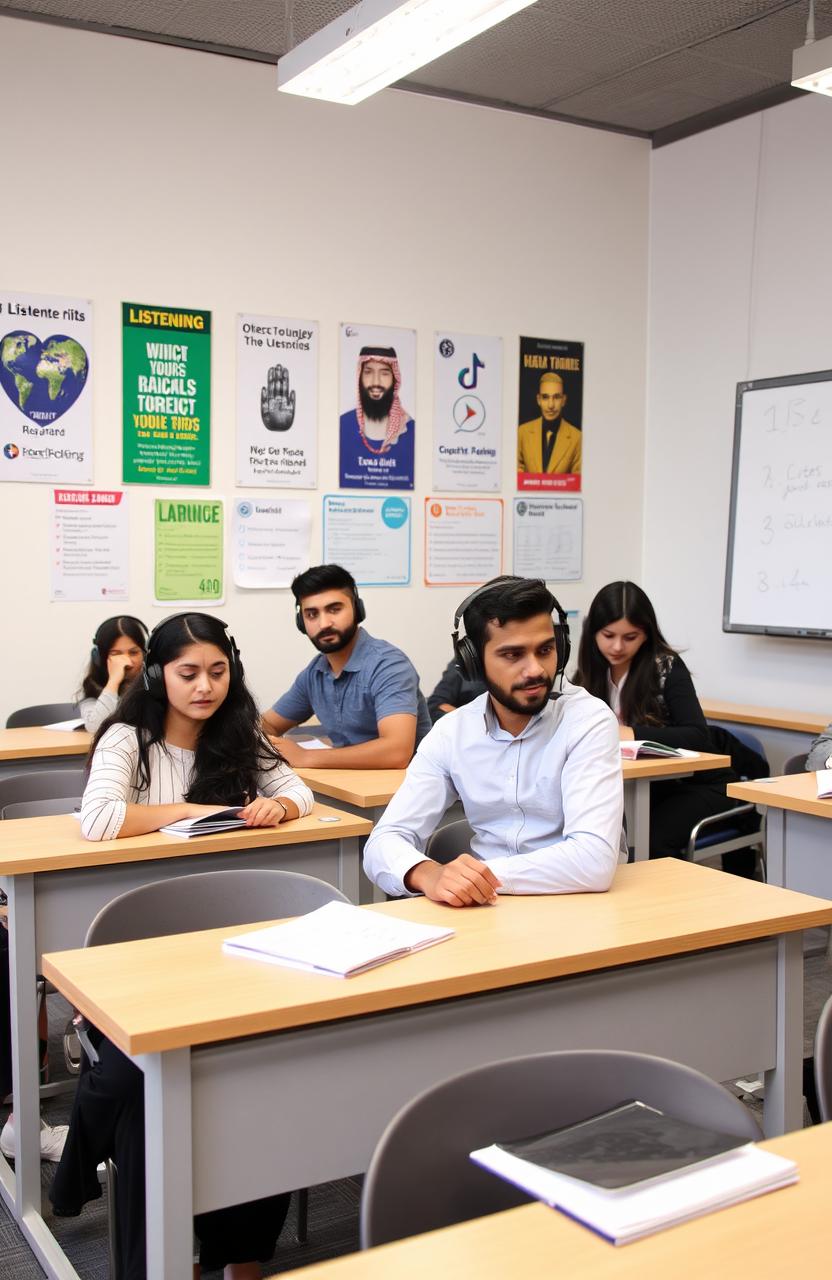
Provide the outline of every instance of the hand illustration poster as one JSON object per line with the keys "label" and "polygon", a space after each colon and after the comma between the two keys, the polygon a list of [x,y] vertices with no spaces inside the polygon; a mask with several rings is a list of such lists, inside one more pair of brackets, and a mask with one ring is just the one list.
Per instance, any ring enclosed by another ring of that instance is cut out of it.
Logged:
{"label": "hand illustration poster", "polygon": [[435,489],[471,492],[498,491],[500,487],[500,444],[502,413],[502,339],[498,337],[442,332],[435,335],[434,362],[434,425],[433,484]]}
{"label": "hand illustration poster", "polygon": [[234,585],[248,589],[288,588],[293,578],[310,565],[311,507],[306,499],[275,499],[247,498],[234,501],[232,537],[232,564]]}
{"label": "hand illustration poster", "polygon": [[92,390],[89,379],[92,344],[92,304],[84,299],[3,291],[0,295],[0,481],[54,483],[91,483],[93,478],[92,447]]}
{"label": "hand illustration poster", "polygon": [[584,360],[584,343],[521,337],[519,349],[519,400],[517,446],[517,489],[522,490],[577,492],[581,489],[582,455],[582,415]]}
{"label": "hand illustration poster", "polygon": [[237,315],[237,483],[242,486],[275,486],[291,488],[314,488],[317,482],[318,366],[318,324],[312,321],[252,315]]}
{"label": "hand illustration poster", "polygon": [[155,560],[154,587],[155,604],[173,603],[201,605],[222,603],[224,595],[223,572],[223,546],[224,512],[222,499],[186,499],[155,499],[154,510]]}
{"label": "hand illustration poster", "polygon": [[210,422],[211,312],[133,303],[122,303],[123,388],[123,479],[125,483],[210,485]]}
{"label": "hand illustration poster", "polygon": [[580,580],[582,573],[583,499],[578,498],[539,496],[514,498],[513,553],[513,571],[517,576],[537,578],[555,582]]}
{"label": "hand illustration poster", "polygon": [[416,337],[415,330],[342,323],[340,334],[340,454],[339,483],[342,488],[414,489]]}
{"label": "hand illustration poster", "polygon": [[50,558],[51,566],[51,599],[55,601],[96,601],[106,607],[107,602],[128,599],[128,496],[126,492],[60,488],[53,491]]}

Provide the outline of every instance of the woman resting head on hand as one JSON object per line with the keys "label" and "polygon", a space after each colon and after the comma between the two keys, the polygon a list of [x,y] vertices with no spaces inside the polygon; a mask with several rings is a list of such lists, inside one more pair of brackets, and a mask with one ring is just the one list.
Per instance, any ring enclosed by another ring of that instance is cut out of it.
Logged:
{"label": "woman resting head on hand", "polygon": [[140,619],[131,615],[119,615],[105,619],[98,627],[93,638],[88,667],[83,679],[79,697],[79,708],[87,732],[95,732],[115,709],[117,701],[141,671],[147,646],[148,629]]}
{"label": "woman resting head on hand", "polygon": [[203,613],[181,613],[164,620],[150,634],[142,676],[129,685],[113,714],[101,725],[94,740],[82,804],[81,829],[86,838],[100,840],[144,834],[181,819],[195,817],[232,805],[245,805],[240,815],[249,826],[272,826],[310,812],[312,801],[310,789],[297,777],[261,732],[258,709],[245,683],[239,652],[223,621]]}

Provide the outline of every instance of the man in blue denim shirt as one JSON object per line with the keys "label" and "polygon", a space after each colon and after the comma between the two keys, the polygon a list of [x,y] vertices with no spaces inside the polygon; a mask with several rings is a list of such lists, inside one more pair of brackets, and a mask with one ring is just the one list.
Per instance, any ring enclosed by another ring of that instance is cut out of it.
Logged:
{"label": "man in blue denim shirt", "polygon": [[[405,654],[390,643],[373,637],[359,625],[366,615],[352,575],[338,564],[312,567],[295,578],[291,585],[296,603],[296,624],[320,652],[298,676],[292,685],[263,716],[264,729],[271,735],[277,735],[279,749],[288,763],[296,768],[405,768],[418,744],[431,727],[417,672]],[[282,735],[314,714],[319,719],[322,733],[334,743],[331,751],[313,751]]]}

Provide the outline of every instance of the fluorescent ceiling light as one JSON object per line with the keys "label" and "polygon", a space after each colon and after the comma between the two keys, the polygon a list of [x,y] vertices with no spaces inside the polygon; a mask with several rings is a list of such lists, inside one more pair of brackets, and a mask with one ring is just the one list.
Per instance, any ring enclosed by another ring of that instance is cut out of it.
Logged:
{"label": "fluorescent ceiling light", "polygon": [[823,39],[807,44],[793,51],[793,68],[792,85],[797,88],[832,96],[832,35]]}
{"label": "fluorescent ceiling light", "polygon": [[365,0],[284,55],[278,62],[278,87],[281,91],[346,104],[356,104],[531,4],[535,0]]}

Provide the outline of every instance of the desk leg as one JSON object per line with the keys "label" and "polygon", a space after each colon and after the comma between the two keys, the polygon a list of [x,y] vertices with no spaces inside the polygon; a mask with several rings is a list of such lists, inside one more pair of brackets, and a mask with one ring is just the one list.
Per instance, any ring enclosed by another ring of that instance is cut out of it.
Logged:
{"label": "desk leg", "polygon": [[776,989],[776,1067],[765,1074],[764,1127],[766,1137],[772,1137],[801,1128],[803,1119],[802,1075],[803,1047],[803,936],[801,932],[779,936],[778,942]]}
{"label": "desk leg", "polygon": [[40,1161],[40,1118],[34,896],[33,875],[11,877],[8,884],[12,1042],[12,1068],[17,1156],[13,1180],[5,1176],[8,1165],[3,1169],[2,1194],[19,1223],[31,1209],[39,1215],[41,1206]]}
{"label": "desk leg", "polygon": [[786,813],[779,808],[767,807],[765,816],[766,846],[766,883],[786,887],[786,852],[785,841]]}
{"label": "desk leg", "polygon": [[359,837],[342,837],[339,841],[339,860],[338,887],[353,904],[359,904],[359,888],[361,851],[359,847]]}
{"label": "desk leg", "polygon": [[647,860],[649,856],[650,801],[650,779],[632,779],[625,782],[624,791],[628,844],[633,853],[633,861]]}
{"label": "desk leg", "polygon": [[191,1280],[193,1251],[193,1200],[190,1049],[181,1049],[167,1052],[140,1056],[135,1059],[145,1075],[145,1099],[147,1276],[149,1280]]}

